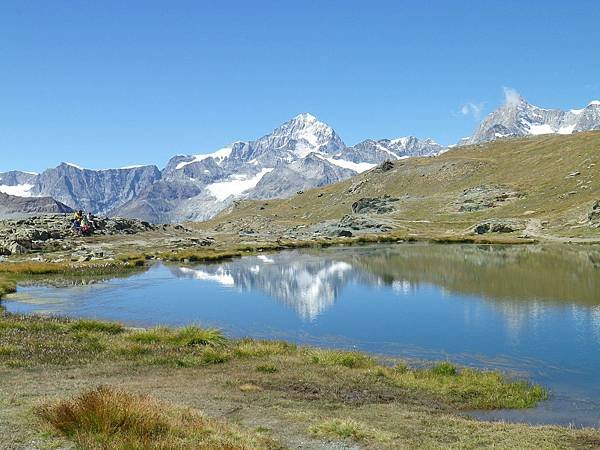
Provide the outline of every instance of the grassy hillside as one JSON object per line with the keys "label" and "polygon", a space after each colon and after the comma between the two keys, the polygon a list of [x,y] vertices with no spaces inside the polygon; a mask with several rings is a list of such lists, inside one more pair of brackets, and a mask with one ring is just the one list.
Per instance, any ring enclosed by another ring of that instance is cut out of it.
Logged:
{"label": "grassy hillside", "polygon": [[[489,218],[512,219],[523,226],[519,234],[540,237],[592,238],[600,236],[600,229],[592,227],[586,219],[595,201],[600,199],[600,132],[586,132],[567,136],[555,135],[503,140],[481,145],[456,148],[434,158],[416,158],[394,162],[392,169],[387,171],[376,168],[340,183],[300,193],[288,199],[260,201],[244,201],[210,221],[195,225],[201,228],[227,232],[250,229],[258,233],[283,232],[294,226],[309,226],[326,220],[337,220],[352,212],[352,204],[362,198],[388,195],[398,198],[393,211],[370,216],[389,225],[395,230],[409,234],[446,235],[462,235],[470,233],[475,225]],[[474,206],[480,205],[481,209],[470,211]]]}

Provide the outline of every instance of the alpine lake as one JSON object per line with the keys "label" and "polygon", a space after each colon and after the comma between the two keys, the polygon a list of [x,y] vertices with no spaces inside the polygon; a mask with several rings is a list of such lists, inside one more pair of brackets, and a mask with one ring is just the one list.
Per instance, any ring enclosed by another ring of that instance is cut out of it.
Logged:
{"label": "alpine lake", "polygon": [[221,328],[228,336],[282,339],[303,344],[368,351],[376,355],[400,357],[417,366],[431,360],[448,360],[459,365],[498,370],[510,376],[529,379],[549,389],[550,397],[536,408],[527,410],[474,411],[469,414],[483,419],[600,427],[600,249],[596,246],[547,246],[447,245],[418,243],[296,250],[250,256],[212,264],[186,265],[155,264],[144,272],[125,277],[73,283],[63,281],[41,285],[19,284],[17,292],[2,300],[8,312],[46,314],[112,320],[139,327],[197,325]]}

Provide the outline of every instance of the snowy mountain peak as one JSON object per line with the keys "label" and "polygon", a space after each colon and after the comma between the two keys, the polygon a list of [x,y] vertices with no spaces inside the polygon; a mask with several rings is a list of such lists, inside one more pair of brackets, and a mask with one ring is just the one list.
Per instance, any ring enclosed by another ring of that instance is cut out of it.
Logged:
{"label": "snowy mountain peak", "polygon": [[460,141],[458,145],[475,144],[490,141],[501,138],[548,134],[570,134],[574,132],[596,130],[600,129],[600,110],[596,107],[600,102],[595,100],[591,102],[584,109],[572,109],[568,111],[557,109],[544,109],[529,103],[515,91],[507,90],[505,103],[486,117],[479,126],[472,137]]}
{"label": "snowy mountain peak", "polygon": [[313,115],[307,112],[303,112],[305,113],[301,113],[294,117],[291,121],[298,122],[304,122],[313,123],[318,121],[318,119]]}

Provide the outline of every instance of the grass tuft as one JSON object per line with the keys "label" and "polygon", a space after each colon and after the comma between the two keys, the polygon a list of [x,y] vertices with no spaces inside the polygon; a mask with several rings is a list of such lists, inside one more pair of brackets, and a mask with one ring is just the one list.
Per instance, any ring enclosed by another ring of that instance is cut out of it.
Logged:
{"label": "grass tuft", "polygon": [[206,418],[191,409],[176,408],[145,396],[137,395],[107,386],[102,386],[93,390],[85,392],[71,399],[55,402],[46,402],[35,408],[35,414],[47,422],[57,431],[74,441],[78,446],[86,448],[135,449],[165,449],[170,448],[227,449],[236,450],[277,448],[275,443],[267,438],[242,431],[232,426]]}
{"label": "grass tuft", "polygon": [[335,350],[317,349],[312,349],[308,350],[308,358],[312,363],[327,366],[343,366],[351,369],[366,368],[374,366],[375,362],[371,357],[359,352],[351,352]]}
{"label": "grass tuft", "polygon": [[329,420],[309,428],[309,432],[315,436],[341,438],[350,438],[356,441],[362,441],[367,436],[366,427],[362,424],[353,420],[346,420],[335,419]]}
{"label": "grass tuft", "polygon": [[256,367],[256,371],[262,373],[269,374],[276,373],[280,370],[275,366],[270,364],[266,365],[261,365]]}
{"label": "grass tuft", "polygon": [[449,362],[442,362],[437,364],[431,368],[431,372],[435,375],[449,376],[453,376],[457,375],[457,369],[454,365]]}
{"label": "grass tuft", "polygon": [[179,346],[216,346],[225,344],[227,340],[220,330],[214,329],[205,329],[195,326],[188,326],[177,329],[172,329],[164,327],[157,327],[149,330],[137,331],[131,334],[129,338],[134,341],[141,344],[165,344]]}

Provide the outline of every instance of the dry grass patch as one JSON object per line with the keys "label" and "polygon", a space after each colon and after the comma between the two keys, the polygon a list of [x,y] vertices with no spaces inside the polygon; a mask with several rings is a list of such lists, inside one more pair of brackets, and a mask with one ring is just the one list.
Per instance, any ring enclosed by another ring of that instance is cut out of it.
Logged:
{"label": "dry grass patch", "polygon": [[110,387],[102,386],[67,400],[43,403],[35,408],[36,415],[48,423],[57,431],[82,447],[88,449],[223,449],[231,450],[270,449],[282,448],[276,443],[265,437],[249,433],[231,425],[208,418],[191,409],[175,407],[158,401],[150,397],[137,395]]}

